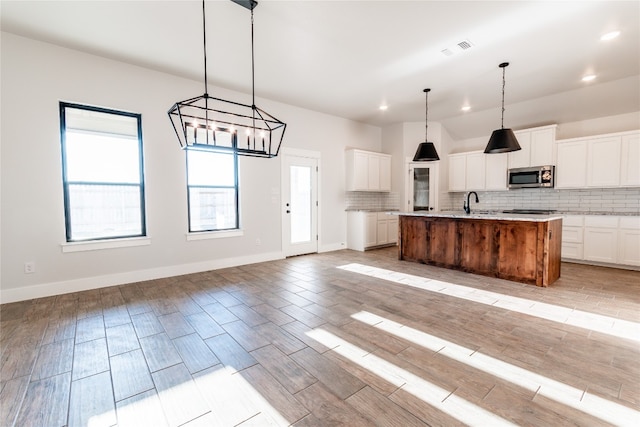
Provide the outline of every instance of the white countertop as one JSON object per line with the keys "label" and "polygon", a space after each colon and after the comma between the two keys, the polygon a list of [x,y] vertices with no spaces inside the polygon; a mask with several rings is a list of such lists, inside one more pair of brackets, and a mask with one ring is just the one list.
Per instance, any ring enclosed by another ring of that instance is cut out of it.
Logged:
{"label": "white countertop", "polygon": [[438,218],[474,219],[497,220],[521,221],[534,222],[546,222],[558,219],[562,219],[562,216],[557,214],[548,215],[528,214],[519,214],[492,212],[487,213],[481,212],[474,212],[473,209],[469,215],[463,211],[431,212],[420,211],[414,212],[389,212],[390,215],[407,216],[414,216]]}

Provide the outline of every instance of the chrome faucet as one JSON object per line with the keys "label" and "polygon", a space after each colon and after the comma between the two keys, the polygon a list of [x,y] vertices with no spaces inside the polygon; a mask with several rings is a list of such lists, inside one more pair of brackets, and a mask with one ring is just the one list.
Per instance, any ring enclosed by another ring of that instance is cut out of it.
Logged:
{"label": "chrome faucet", "polygon": [[479,200],[478,195],[475,191],[472,191],[467,194],[466,200],[467,201],[463,202],[463,207],[464,211],[468,214],[470,214],[471,210],[470,205],[470,198],[471,194],[474,194],[475,196],[475,202],[479,204]]}

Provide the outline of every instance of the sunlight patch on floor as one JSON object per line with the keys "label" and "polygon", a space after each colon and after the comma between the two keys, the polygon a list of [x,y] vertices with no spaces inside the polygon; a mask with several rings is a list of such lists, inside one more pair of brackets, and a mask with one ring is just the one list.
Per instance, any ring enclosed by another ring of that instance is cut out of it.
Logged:
{"label": "sunlight patch on floor", "polygon": [[[184,419],[178,423],[174,420],[167,419],[169,414],[163,415],[163,406],[159,401],[184,401],[184,396],[193,396],[195,404],[202,397],[206,403],[207,408],[196,419],[203,425],[230,425],[290,426],[290,423],[234,368],[219,365],[193,375],[200,396],[195,396],[191,381],[175,385],[157,393],[150,391],[118,403],[117,413],[119,422],[123,425],[176,425],[184,423]],[[89,421],[88,426],[105,424],[101,422],[105,414],[94,415]],[[179,415],[187,416],[187,411]],[[185,420],[191,422],[195,420]]]}
{"label": "sunlight patch on floor", "polygon": [[418,398],[437,409],[470,426],[510,426],[514,424],[488,411],[453,394],[448,390],[443,389],[408,371],[362,349],[321,328],[317,328],[306,333],[309,337],[330,348],[334,352],[344,357],[352,362]]}
{"label": "sunlight patch on floor", "polygon": [[541,302],[446,282],[356,263],[336,267],[340,269],[402,284],[413,287],[504,309],[593,331],[617,337],[640,342],[640,324],[638,323]]}
{"label": "sunlight patch on floor", "polygon": [[366,311],[362,311],[350,316],[359,321],[430,350],[509,382],[573,408],[616,425],[635,425],[640,418],[640,412],[560,382],[554,380],[492,357],[443,339],[415,329]]}

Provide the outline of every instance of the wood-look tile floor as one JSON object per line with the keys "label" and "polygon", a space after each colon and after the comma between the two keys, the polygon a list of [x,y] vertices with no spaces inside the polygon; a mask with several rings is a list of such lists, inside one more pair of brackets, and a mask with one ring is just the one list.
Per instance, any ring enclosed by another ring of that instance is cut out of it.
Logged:
{"label": "wood-look tile floor", "polygon": [[344,250],[1,305],[1,359],[0,382],[1,426],[259,426],[282,425],[308,426],[535,425],[640,425],[639,272],[563,263],[562,278],[549,289],[399,261],[395,247],[362,253]]}

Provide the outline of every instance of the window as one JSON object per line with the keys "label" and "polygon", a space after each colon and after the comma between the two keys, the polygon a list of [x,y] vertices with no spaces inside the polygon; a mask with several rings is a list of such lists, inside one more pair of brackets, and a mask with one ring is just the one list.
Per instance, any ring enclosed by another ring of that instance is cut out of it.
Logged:
{"label": "window", "polygon": [[186,149],[187,167],[188,200],[189,220],[189,232],[229,230],[239,229],[238,203],[237,154],[232,151],[221,151]]}
{"label": "window", "polygon": [[146,236],[141,123],[141,115],[137,114],[61,102],[60,109],[64,197],[66,228],[66,240],[70,242]]}

